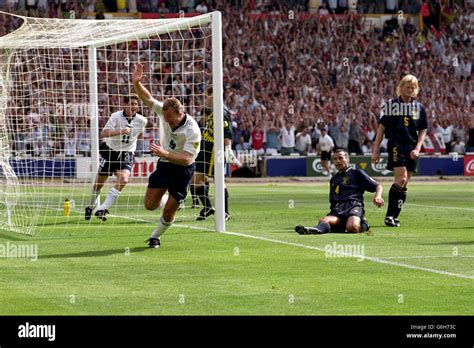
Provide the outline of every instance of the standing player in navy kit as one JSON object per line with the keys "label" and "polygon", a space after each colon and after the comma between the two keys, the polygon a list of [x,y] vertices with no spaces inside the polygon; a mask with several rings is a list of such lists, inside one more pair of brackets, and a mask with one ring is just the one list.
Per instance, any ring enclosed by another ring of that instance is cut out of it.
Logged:
{"label": "standing player in navy kit", "polygon": [[380,118],[372,156],[372,162],[378,163],[380,158],[380,147],[384,134],[388,141],[387,147],[388,155],[387,169],[394,171],[394,182],[389,191],[389,201],[386,216],[384,221],[387,226],[394,227],[399,227],[400,223],[398,217],[404,204],[406,199],[408,182],[413,172],[416,172],[417,161],[426,133],[428,127],[425,110],[422,104],[414,100],[418,94],[419,90],[418,79],[412,75],[406,75],[402,79],[397,87],[396,91],[398,98],[391,100],[382,107],[382,114]]}
{"label": "standing player in navy kit", "polygon": [[314,227],[306,227],[301,225],[295,226],[295,231],[300,234],[322,234],[341,230],[345,230],[350,233],[358,233],[368,231],[369,227],[365,218],[363,195],[365,191],[372,192],[376,192],[373,201],[376,206],[381,207],[384,203],[382,196],[383,190],[382,186],[360,169],[355,170],[350,167],[348,153],[344,150],[340,149],[335,151],[333,158],[333,162],[338,172],[330,179],[330,213],[319,221],[318,225]]}
{"label": "standing player in navy kit", "polygon": [[90,220],[93,210],[97,205],[98,198],[103,187],[109,176],[115,174],[117,177],[117,182],[109,192],[105,200],[95,213],[96,216],[103,221],[107,221],[108,208],[117,200],[127,183],[134,165],[134,152],[136,148],[138,138],[144,131],[148,120],[143,116],[137,113],[138,107],[138,97],[133,95],[124,97],[124,101],[127,105],[123,110],[113,113],[101,132],[101,136],[107,140],[100,147],[100,154],[101,158],[95,183],[92,192],[89,204],[85,209],[85,219]]}
{"label": "standing player in navy kit", "polygon": [[166,203],[159,221],[148,242],[150,248],[157,248],[161,246],[160,236],[172,225],[177,210],[186,197],[195,169],[195,161],[200,147],[201,133],[197,122],[190,116],[184,113],[184,108],[177,98],[169,98],[161,102],[153,98],[150,93],[141,83],[143,76],[143,68],[142,64],[136,64],[132,79],[135,90],[141,100],[160,117],[160,126],[163,130],[163,138],[156,144],[150,144],[151,153],[159,157],[157,168],[150,176],[144,204],[147,210],[154,210],[158,208],[165,192],[169,191],[169,198]]}

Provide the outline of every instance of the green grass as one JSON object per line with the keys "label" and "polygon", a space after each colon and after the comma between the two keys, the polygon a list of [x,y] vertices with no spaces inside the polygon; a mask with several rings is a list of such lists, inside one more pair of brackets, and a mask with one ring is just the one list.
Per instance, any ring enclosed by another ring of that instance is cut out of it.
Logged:
{"label": "green grass", "polygon": [[[296,224],[311,225],[328,212],[328,184],[268,184],[230,185],[232,218],[227,224],[228,233],[212,232],[214,221],[194,222],[196,211],[188,208],[179,212],[176,223],[162,238],[162,248],[155,250],[147,249],[144,242],[154,227],[159,213],[145,211],[141,206],[145,185],[128,186],[111,212],[114,216],[104,223],[94,218],[89,222],[83,221],[82,208],[89,191],[88,186],[58,189],[46,187],[39,191],[48,194],[50,206],[39,219],[40,226],[33,238],[8,232],[0,232],[0,244],[36,244],[39,253],[37,262],[24,258],[0,258],[0,315],[474,315],[474,186],[468,182],[430,184],[414,182],[409,187],[407,203],[401,215],[402,227],[395,229],[383,226],[385,207],[379,210],[371,204],[372,194],[366,194],[366,213],[374,235],[329,234],[320,236],[300,236],[293,231]],[[353,257],[326,257],[325,247],[334,243],[341,245],[363,245],[365,258],[361,261]],[[67,195],[75,199],[77,206],[70,217],[60,216],[66,189]],[[385,183],[385,200],[389,185]]]}

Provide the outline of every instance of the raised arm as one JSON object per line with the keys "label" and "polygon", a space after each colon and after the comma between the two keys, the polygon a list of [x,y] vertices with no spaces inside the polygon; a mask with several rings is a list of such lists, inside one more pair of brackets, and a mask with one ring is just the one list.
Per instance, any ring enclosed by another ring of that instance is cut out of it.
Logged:
{"label": "raised arm", "polygon": [[143,72],[143,66],[141,63],[137,63],[136,65],[135,63],[135,69],[132,75],[132,80],[135,91],[142,102],[149,107],[152,109],[153,105],[158,101],[152,97],[149,91],[145,88],[141,82],[142,79],[144,75]]}

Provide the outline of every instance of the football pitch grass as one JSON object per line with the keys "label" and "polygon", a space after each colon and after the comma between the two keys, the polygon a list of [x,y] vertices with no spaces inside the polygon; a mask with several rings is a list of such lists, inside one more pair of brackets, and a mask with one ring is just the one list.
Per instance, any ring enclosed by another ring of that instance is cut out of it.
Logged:
{"label": "football pitch grass", "polygon": [[[300,236],[293,231],[296,224],[314,225],[318,218],[328,214],[328,183],[229,184],[232,219],[226,223],[226,233],[213,233],[214,219],[202,222],[195,222],[196,211],[187,207],[179,212],[174,226],[163,235],[161,249],[148,249],[145,243],[156,223],[160,211],[148,212],[141,208],[145,184],[127,186],[107,221],[102,222],[95,218],[86,222],[83,217],[83,204],[90,189],[87,185],[74,188],[76,207],[69,217],[57,216],[58,212],[62,214],[62,205],[40,219],[40,226],[33,237],[0,231],[0,242],[3,246],[28,244],[37,246],[38,259],[1,257],[0,315],[474,315],[474,185],[470,182],[411,182],[406,203],[400,218],[401,228],[388,228],[383,223],[386,207],[378,209],[371,203],[373,194],[365,193],[366,215],[371,226],[371,234],[333,234]],[[49,195],[61,202],[64,198],[61,191],[45,188]],[[390,182],[383,182],[386,205]]]}

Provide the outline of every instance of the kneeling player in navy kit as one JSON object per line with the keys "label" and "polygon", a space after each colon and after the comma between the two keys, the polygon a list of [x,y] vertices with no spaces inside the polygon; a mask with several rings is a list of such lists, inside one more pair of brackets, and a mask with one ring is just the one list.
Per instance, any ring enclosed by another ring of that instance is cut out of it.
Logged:
{"label": "kneeling player in navy kit", "polygon": [[144,205],[147,210],[154,210],[158,208],[165,192],[169,191],[169,197],[159,221],[148,241],[149,248],[157,248],[161,246],[160,236],[173,224],[176,212],[185,199],[195,170],[195,160],[199,151],[201,138],[201,132],[196,121],[184,112],[184,108],[178,99],[170,98],[160,102],[153,98],[150,93],[141,83],[143,76],[143,68],[142,64],[136,64],[132,78],[133,84],[136,92],[140,99],[160,117],[160,126],[163,130],[163,138],[156,144],[150,144],[150,152],[159,158],[156,170],[150,175],[148,187],[146,192]]}
{"label": "kneeling player in navy kit", "polygon": [[371,192],[375,192],[373,203],[380,208],[384,203],[382,196],[383,189],[382,186],[360,169],[355,170],[350,167],[348,153],[342,149],[334,151],[333,162],[338,172],[330,179],[330,213],[319,221],[318,225],[314,227],[308,227],[300,225],[295,227],[295,231],[300,234],[320,234],[344,230],[350,233],[357,233],[364,232],[369,230],[369,226],[365,217],[363,195],[365,191]]}

